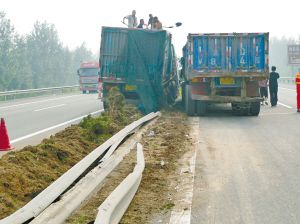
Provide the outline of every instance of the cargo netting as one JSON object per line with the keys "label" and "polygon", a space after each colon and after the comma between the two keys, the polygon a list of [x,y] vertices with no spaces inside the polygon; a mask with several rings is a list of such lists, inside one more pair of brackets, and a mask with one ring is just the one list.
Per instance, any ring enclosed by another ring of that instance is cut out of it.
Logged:
{"label": "cargo netting", "polygon": [[133,29],[120,28],[104,27],[102,31],[101,60],[101,73],[102,77],[112,74],[117,78],[121,78],[125,79],[126,83],[131,86],[135,86],[141,102],[143,108],[146,113],[159,110],[165,99],[165,94],[168,94],[164,84],[170,79],[172,67],[172,59],[174,56],[171,47],[170,35],[165,31],[157,31]]}

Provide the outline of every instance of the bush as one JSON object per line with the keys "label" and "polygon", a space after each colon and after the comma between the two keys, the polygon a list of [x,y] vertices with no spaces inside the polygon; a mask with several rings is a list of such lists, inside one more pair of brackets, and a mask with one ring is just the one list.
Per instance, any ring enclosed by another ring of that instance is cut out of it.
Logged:
{"label": "bush", "polygon": [[125,104],[125,98],[123,94],[120,91],[118,87],[114,87],[109,90],[108,99],[108,115],[113,118],[119,118],[119,115],[123,113]]}
{"label": "bush", "polygon": [[108,111],[103,113],[98,117],[93,117],[89,115],[89,116],[85,118],[81,121],[80,126],[85,130],[87,139],[93,141],[97,143],[101,143],[105,139],[106,139],[114,134],[126,125],[140,118],[140,114],[134,106],[125,104],[125,98],[123,94],[119,90],[116,86],[110,89],[108,96],[109,105],[108,106]]}

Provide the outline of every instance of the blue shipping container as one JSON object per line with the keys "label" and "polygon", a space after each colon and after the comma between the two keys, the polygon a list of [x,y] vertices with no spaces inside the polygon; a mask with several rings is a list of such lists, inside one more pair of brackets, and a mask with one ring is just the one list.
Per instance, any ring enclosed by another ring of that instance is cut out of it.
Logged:
{"label": "blue shipping container", "polygon": [[268,72],[268,33],[243,33],[241,34],[190,34],[186,50],[188,62],[190,67],[198,72],[206,73],[215,72],[219,73],[221,72],[225,73],[248,72],[263,73]]}

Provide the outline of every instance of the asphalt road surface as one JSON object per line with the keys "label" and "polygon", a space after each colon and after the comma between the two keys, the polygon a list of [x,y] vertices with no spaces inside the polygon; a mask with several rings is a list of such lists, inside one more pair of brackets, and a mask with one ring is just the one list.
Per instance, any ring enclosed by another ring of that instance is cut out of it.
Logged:
{"label": "asphalt road surface", "polygon": [[[42,139],[51,135],[74,123],[78,123],[82,118],[82,117],[92,113],[100,113],[103,109],[101,101],[97,98],[97,94],[67,94],[63,95],[58,95],[52,96],[31,98],[20,100],[5,102],[0,102],[0,117],[4,117],[11,142],[14,148],[19,149],[30,144],[38,144]],[[4,153],[0,152],[0,156]]]}
{"label": "asphalt road surface", "polygon": [[224,224],[231,223],[279,224],[286,223],[300,223],[300,113],[296,113],[296,94],[294,86],[281,85],[279,89],[279,103],[278,107],[263,106],[259,117],[233,116],[229,107],[214,107],[208,116],[199,118],[191,118],[194,125],[198,126],[200,146],[197,150],[197,155],[191,219],[191,224],[208,223]]}

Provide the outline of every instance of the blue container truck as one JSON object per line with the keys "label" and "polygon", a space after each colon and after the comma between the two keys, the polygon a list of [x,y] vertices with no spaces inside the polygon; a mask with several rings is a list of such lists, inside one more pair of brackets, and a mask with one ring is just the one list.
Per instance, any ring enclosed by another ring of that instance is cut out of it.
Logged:
{"label": "blue container truck", "polygon": [[187,42],[183,48],[182,67],[181,73],[184,79],[182,87],[183,99],[187,115],[204,115],[207,111],[207,105],[214,103],[231,103],[233,111],[239,114],[257,116],[260,111],[260,103],[263,99],[260,97],[258,81],[264,79],[268,78],[269,70],[269,33],[222,33],[220,34],[212,33],[210,34],[189,34]]}
{"label": "blue container truck", "polygon": [[179,79],[177,71],[177,61],[172,41],[171,34],[163,30],[159,31],[140,29],[136,29],[112,27],[102,27],[100,55],[99,61],[101,65],[100,74],[100,79],[103,83],[103,97],[104,107],[107,107],[107,98],[109,89],[116,85],[124,95],[127,102],[136,104],[147,113],[159,110],[165,104],[170,104],[174,102],[177,97],[179,88]]}

